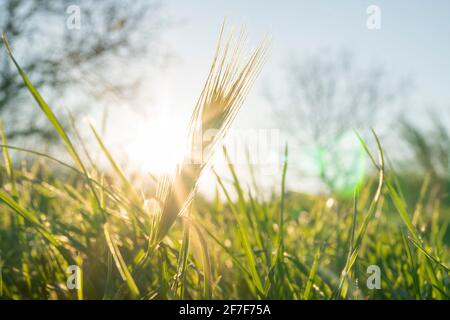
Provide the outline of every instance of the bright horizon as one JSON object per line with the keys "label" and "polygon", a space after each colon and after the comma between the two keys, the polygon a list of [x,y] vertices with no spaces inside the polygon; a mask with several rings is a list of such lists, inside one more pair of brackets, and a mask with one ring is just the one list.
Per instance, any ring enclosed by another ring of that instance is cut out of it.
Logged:
{"label": "bright horizon", "polygon": [[[411,78],[413,82],[411,101],[405,116],[420,126],[426,124],[422,119],[430,106],[438,110],[446,109],[450,100],[450,92],[446,86],[450,81],[450,44],[446,37],[450,31],[450,21],[446,13],[450,12],[450,4],[443,1],[432,8],[420,1],[379,1],[375,4],[381,8],[381,30],[368,30],[366,23],[367,17],[366,8],[375,3],[368,1],[349,1],[344,3],[289,1],[280,6],[276,2],[260,3],[253,1],[246,2],[232,1],[218,4],[200,0],[190,4],[179,1],[168,1],[164,7],[165,14],[176,23],[162,35],[162,43],[176,56],[168,68],[151,76],[147,83],[143,83],[140,103],[145,111],[144,116],[132,112],[124,118],[122,112],[115,113],[116,108],[110,110],[110,127],[120,134],[109,131],[108,139],[117,149],[125,151],[130,165],[145,170],[167,170],[175,163],[160,140],[148,141],[148,149],[156,152],[144,152],[138,147],[153,136],[152,122],[162,117],[175,119],[178,125],[171,128],[163,122],[157,126],[168,144],[181,145],[179,141],[192,109],[204,83],[213,55],[220,27],[226,18],[226,31],[244,26],[248,35],[247,53],[266,36],[272,36],[271,54],[241,110],[233,126],[234,130],[264,130],[279,129],[279,124],[273,121],[273,113],[263,95],[267,87],[278,87],[282,79],[281,67],[292,57],[300,60],[328,49],[333,52],[348,51],[353,55],[358,66],[382,65],[390,76]],[[291,142],[290,148],[294,154],[302,151],[299,146]],[[276,178],[280,164],[273,166],[272,174]],[[281,156],[282,148],[272,151]],[[287,137],[281,136],[282,145]],[[306,182],[307,187],[311,189],[311,182]],[[302,163],[309,161],[302,158]]]}

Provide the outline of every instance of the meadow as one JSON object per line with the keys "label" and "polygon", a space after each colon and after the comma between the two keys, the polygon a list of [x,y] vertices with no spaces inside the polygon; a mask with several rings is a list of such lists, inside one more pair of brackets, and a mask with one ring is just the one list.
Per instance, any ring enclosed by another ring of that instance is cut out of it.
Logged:
{"label": "meadow", "polygon": [[[227,164],[227,178],[217,174],[211,161],[216,153],[228,154],[221,144],[267,57],[269,45],[266,40],[248,57],[243,55],[244,33],[230,38],[222,32],[210,72],[189,123],[186,144],[186,158],[171,176],[127,176],[116,161],[113,152],[91,124],[92,136],[109,165],[108,170],[101,168],[91,157],[90,146],[74,128],[65,128],[14,57],[4,35],[3,43],[27,89],[56,132],[66,153],[72,161],[63,161],[51,155],[9,144],[5,133],[15,125],[7,122],[1,126],[3,160],[0,167],[0,299],[450,299],[450,231],[450,206],[445,182],[425,172],[413,176],[404,172],[385,155],[383,143],[374,130],[370,141],[366,141],[355,132],[372,168],[350,197],[341,194],[303,193],[288,190],[286,182],[291,178],[289,163],[289,145],[285,149],[278,184],[273,186],[269,196],[258,192],[258,171],[252,172],[256,188],[251,188],[241,180],[241,174],[231,161]],[[207,199],[196,191],[198,178],[207,170],[212,170],[216,179],[214,200]],[[206,140],[197,138],[208,129],[217,130],[214,138]],[[27,161],[18,163],[11,160],[11,153],[27,155]],[[379,284],[374,278],[379,271]]]}

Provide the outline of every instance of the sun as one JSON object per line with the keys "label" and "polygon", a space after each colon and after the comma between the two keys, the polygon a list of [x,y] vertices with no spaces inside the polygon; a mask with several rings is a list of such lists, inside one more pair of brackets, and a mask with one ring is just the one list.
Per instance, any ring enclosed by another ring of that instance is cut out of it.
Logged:
{"label": "sun", "polygon": [[127,147],[127,152],[129,160],[140,170],[146,172],[157,175],[166,174],[171,174],[175,171],[176,167],[183,159],[186,148],[186,125],[181,121],[175,117],[167,115],[163,115],[153,119],[138,127],[133,129],[136,133],[132,141]]}

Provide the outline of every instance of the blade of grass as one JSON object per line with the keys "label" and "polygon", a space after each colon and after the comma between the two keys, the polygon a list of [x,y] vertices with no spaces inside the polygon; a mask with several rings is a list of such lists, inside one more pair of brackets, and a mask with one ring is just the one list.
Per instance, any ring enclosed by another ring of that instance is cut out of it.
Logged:
{"label": "blade of grass", "polygon": [[286,178],[288,162],[288,146],[286,143],[285,147],[283,163],[282,172],[280,203],[279,220],[278,224],[279,222],[278,237],[277,235],[278,241],[278,251],[276,260],[281,259],[283,254],[284,248],[284,225],[285,219],[284,215],[285,207],[286,182]]}
{"label": "blade of grass", "polygon": [[133,297],[138,297],[140,293],[138,288],[133,278],[130,273],[117,245],[110,233],[108,224],[106,223],[104,226],[104,232],[107,243],[114,260],[117,268],[122,278],[127,284]]}
{"label": "blade of grass", "polygon": [[[19,243],[22,248],[22,252],[21,256],[22,262],[22,273],[24,277],[25,282],[29,290],[31,290],[31,279],[29,271],[29,262],[28,256],[29,248],[27,248],[27,241],[25,231],[25,223],[24,218],[20,215],[16,215],[17,228],[16,232],[18,233],[19,239]],[[14,171],[8,149],[7,145],[8,143],[3,123],[0,119],[0,131],[3,148],[3,155],[5,163],[6,172],[11,184],[11,191],[12,197],[15,201],[19,201],[19,199]]]}
{"label": "blade of grass", "polygon": [[445,265],[438,257],[434,256],[434,254],[427,252],[423,246],[419,243],[412,237],[408,237],[409,241],[426,256],[424,257],[428,258],[431,262],[435,263],[441,267],[447,272],[450,272],[450,268]]}
{"label": "blade of grass", "polygon": [[221,189],[224,193],[231,211],[232,211],[234,217],[238,224],[239,233],[242,241],[244,250],[250,270],[255,287],[257,288],[259,292],[264,292],[262,285],[256,266],[256,261],[250,243],[248,236],[248,229],[246,229],[242,220],[227,190],[218,174],[213,169],[213,172],[219,185]]}
{"label": "blade of grass", "polygon": [[366,143],[356,131],[356,134],[360,142],[379,172],[378,177],[378,186],[369,208],[368,213],[365,217],[359,230],[353,249],[352,253],[348,255],[345,266],[341,273],[338,286],[333,295],[334,300],[341,297],[342,290],[349,273],[356,260],[363,242],[366,231],[369,224],[375,215],[380,199],[382,193],[383,183],[385,179],[384,174],[384,156],[380,141],[374,130],[371,130],[376,142],[378,153],[378,163],[376,162],[369,149]]}
{"label": "blade of grass", "polygon": [[[4,44],[8,54],[19,73],[25,85],[39,106],[50,122],[57,133],[61,138],[73,160],[85,175],[89,177],[86,169],[71,140],[50,107],[43,98],[38,91],[34,86],[25,72],[20,66],[14,57],[6,37],[5,33],[3,33],[2,36]],[[98,204],[100,203],[95,189],[92,183],[88,180],[92,193]]]}
{"label": "blade of grass", "polygon": [[5,162],[6,172],[11,184],[11,190],[13,197],[17,199],[18,193],[17,195],[17,190],[16,183],[14,175],[14,171],[11,160],[8,150],[7,144],[6,134],[4,128],[3,123],[0,119],[0,132],[1,136],[3,153],[3,157]]}
{"label": "blade of grass", "polygon": [[70,254],[52,234],[38,219],[35,214],[26,209],[21,206],[11,197],[7,194],[0,190],[0,202],[3,202],[5,204],[16,213],[23,217],[27,221],[31,224],[38,233],[41,234],[46,241],[57,249],[68,263],[75,264],[75,261]]}
{"label": "blade of grass", "polygon": [[77,258],[78,273],[78,277],[77,298],[79,300],[83,300],[83,291],[84,283],[83,274],[83,270],[82,265],[83,267],[83,261],[81,255],[79,254]]}
{"label": "blade of grass", "polygon": [[[189,224],[184,220],[183,240],[180,248],[179,253],[177,264],[177,275],[174,284],[173,288],[175,296],[176,294],[180,299],[184,299],[185,295],[186,283],[186,271],[188,262],[189,254],[190,239]],[[180,280],[181,277],[181,282]]]}
{"label": "blade of grass", "polygon": [[314,283],[318,267],[318,263],[320,258],[321,251],[320,253],[320,248],[318,248],[315,254],[313,264],[311,268],[311,269],[304,292],[303,299],[305,300],[309,300],[311,294],[311,290]]}
{"label": "blade of grass", "polygon": [[202,250],[202,254],[203,272],[204,278],[203,299],[212,299],[212,273],[211,268],[210,257],[207,243],[201,231],[201,230],[193,220],[189,220],[189,222],[193,227],[194,231],[195,231],[199,241]]}
{"label": "blade of grass", "polygon": [[[233,261],[242,273],[242,274],[249,285],[249,289],[250,288],[254,287],[254,284],[252,280],[252,276],[250,271],[248,271],[235,255],[209,230],[204,226],[201,226],[206,233],[224,250]],[[255,294],[263,295],[262,291],[258,292],[255,292]]]}
{"label": "blade of grass", "polygon": [[288,160],[288,147],[286,143],[285,147],[282,171],[281,188],[280,203],[279,207],[278,224],[277,242],[276,247],[276,252],[273,258],[269,272],[267,276],[266,285],[266,290],[265,295],[268,296],[273,295],[278,297],[285,286],[285,269],[283,257],[284,251],[284,222],[285,218],[284,215],[285,199],[286,177]]}
{"label": "blade of grass", "polygon": [[103,152],[112,166],[114,170],[117,174],[128,191],[132,193],[133,197],[138,201],[139,197],[133,186],[130,181],[126,177],[119,165],[116,162],[96,130],[92,123],[88,123],[94,135],[96,140],[100,146]]}
{"label": "blade of grass", "polygon": [[415,295],[416,299],[421,299],[421,293],[419,281],[418,276],[418,269],[415,262],[411,249],[406,239],[406,237],[403,231],[403,229],[401,233],[404,247],[408,257],[408,267],[410,271],[410,273],[413,279],[413,284],[415,291]]}
{"label": "blade of grass", "polygon": [[46,239],[55,246],[58,246],[58,242],[50,233],[40,222],[36,216],[36,215],[27,210],[19,205],[14,199],[7,194],[0,190],[0,200],[16,213],[23,217],[25,219]]}

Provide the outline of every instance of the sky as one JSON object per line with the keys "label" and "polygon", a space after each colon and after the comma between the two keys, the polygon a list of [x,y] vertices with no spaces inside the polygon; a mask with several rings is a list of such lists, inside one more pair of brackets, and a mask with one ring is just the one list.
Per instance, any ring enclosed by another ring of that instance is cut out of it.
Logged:
{"label": "sky", "polygon": [[[140,147],[147,138],[145,131],[152,119],[158,119],[161,112],[181,125],[185,123],[197,99],[207,75],[213,55],[219,30],[226,17],[226,29],[245,27],[248,33],[249,48],[254,48],[265,36],[270,35],[272,39],[270,56],[256,84],[252,90],[237,119],[235,128],[276,128],[280,126],[273,121],[273,112],[263,97],[265,88],[279,86],[282,67],[291,59],[300,59],[327,49],[351,52],[360,66],[382,65],[393,77],[407,77],[413,80],[413,99],[407,109],[406,116],[419,125],[427,107],[434,107],[441,110],[450,108],[450,37],[450,1],[391,0],[375,1],[350,0],[344,1],[259,1],[255,0],[239,1],[234,0],[224,1],[199,0],[194,1],[169,0],[163,3],[164,13],[174,24],[162,35],[163,42],[175,57],[169,67],[152,76],[150,83],[152,88],[142,92],[152,94],[152,101],[143,99],[142,104],[148,104],[148,117],[137,116],[126,121],[119,117],[118,126],[123,143],[135,146],[135,152],[142,152]],[[369,30],[366,24],[368,17],[366,10],[371,5],[377,5],[381,11],[381,29]],[[164,138],[156,146],[164,145]],[[130,158],[139,158],[131,152]],[[135,138],[144,136],[144,140]]]}
{"label": "sky", "polygon": [[[256,44],[265,36],[269,34],[273,39],[271,56],[265,67],[251,98],[259,95],[262,85],[268,83],[280,73],[280,66],[292,56],[301,58],[324,49],[345,50],[352,52],[360,64],[382,64],[392,75],[409,76],[414,79],[414,86],[420,93],[419,100],[432,101],[437,104],[444,104],[450,101],[448,86],[450,82],[450,2],[437,0],[432,2],[416,0],[363,1],[359,0],[335,1],[316,0],[312,1],[177,1],[166,1],[165,7],[169,15],[181,21],[179,27],[175,27],[168,32],[165,39],[180,59],[168,75],[170,86],[178,89],[175,99],[192,103],[195,99],[192,92],[198,92],[204,80],[213,52],[219,28],[226,16],[228,27],[245,25],[248,32],[251,46]],[[381,10],[381,30],[369,30],[366,26],[367,15],[366,10],[369,5],[378,5]]]}
{"label": "sky", "polygon": [[[304,171],[297,188],[316,186],[318,164],[315,146],[295,144],[284,135],[283,125],[276,121],[273,107],[264,97],[268,89],[276,93],[283,86],[288,62],[299,61],[319,53],[350,51],[358,67],[382,66],[392,78],[407,78],[412,80],[412,93],[403,115],[417,126],[427,126],[427,111],[431,108],[438,111],[445,123],[450,124],[450,0],[425,1],[421,0],[345,0],[340,1],[312,0],[283,1],[233,0],[224,1],[212,0],[161,0],[163,17],[171,23],[160,31],[158,47],[170,54],[169,62],[165,68],[155,68],[155,61],[160,62],[159,56],[155,58],[151,51],[147,58],[127,60],[126,72],[146,75],[134,101],[117,101],[118,108],[108,101],[101,102],[108,111],[109,122],[104,138],[109,147],[130,172],[135,169],[160,172],[171,171],[175,163],[183,157],[184,143],[183,136],[188,120],[207,77],[222,24],[225,20],[225,32],[243,27],[247,32],[249,54],[266,36],[271,38],[270,55],[239,113],[231,133],[231,144],[241,151],[236,157],[246,167],[245,148],[251,146],[259,148],[258,139],[263,140],[269,135],[271,144],[262,152],[254,152],[269,170],[261,174],[268,185],[273,185],[273,179],[279,179],[285,141],[289,142],[290,166]],[[351,138],[346,135],[336,143],[345,154],[360,156],[360,145],[350,127]],[[371,15],[366,11],[371,5],[380,8],[380,29],[370,30],[366,24]],[[87,115],[98,129],[102,126],[101,108],[87,108]],[[17,50],[19,61],[27,54],[25,50]],[[393,149],[399,153],[405,152],[395,143]],[[132,108],[120,108],[120,104],[127,106],[138,104]],[[74,104],[79,97],[74,93]]]}

